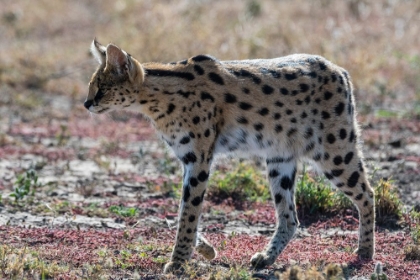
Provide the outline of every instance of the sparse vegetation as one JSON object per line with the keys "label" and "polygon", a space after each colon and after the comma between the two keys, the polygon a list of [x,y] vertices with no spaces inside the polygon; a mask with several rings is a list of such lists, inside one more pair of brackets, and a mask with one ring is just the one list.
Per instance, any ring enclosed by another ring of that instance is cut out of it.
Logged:
{"label": "sparse vegetation", "polygon": [[344,277],[342,269],[339,265],[335,264],[328,264],[323,270],[319,271],[316,267],[312,267],[304,272],[301,268],[297,266],[293,266],[289,268],[283,273],[276,272],[276,277],[280,280],[303,280],[307,279],[326,280],[336,280],[343,279]]}
{"label": "sparse vegetation", "polygon": [[29,201],[34,197],[36,190],[42,186],[43,185],[38,182],[38,176],[35,170],[30,170],[18,175],[16,180],[14,184],[15,186],[13,193],[10,194],[10,197],[13,197],[15,200],[15,202],[21,201],[28,197],[30,197],[31,198],[27,200]]}
{"label": "sparse vegetation", "polygon": [[382,178],[374,188],[375,192],[375,199],[376,199],[375,203],[377,222],[380,223],[384,223],[388,221],[397,220],[401,217],[402,209],[402,204],[399,198],[396,190],[393,186],[391,180],[384,180]]}
{"label": "sparse vegetation", "polygon": [[122,217],[133,217],[137,215],[138,209],[134,207],[129,207],[114,205],[109,207],[109,211]]}
{"label": "sparse vegetation", "polygon": [[331,188],[328,183],[326,183],[324,178],[320,177],[316,179],[311,178],[307,172],[303,171],[303,175],[298,181],[296,189],[296,203],[300,211],[307,215],[311,215],[315,213],[324,213],[332,211],[333,208],[335,208],[336,194]]}
{"label": "sparse vegetation", "polygon": [[266,201],[270,199],[270,191],[266,179],[259,170],[246,163],[240,162],[233,170],[225,172],[215,171],[210,178],[208,191],[210,196],[220,200],[230,197],[234,200],[241,201]]}

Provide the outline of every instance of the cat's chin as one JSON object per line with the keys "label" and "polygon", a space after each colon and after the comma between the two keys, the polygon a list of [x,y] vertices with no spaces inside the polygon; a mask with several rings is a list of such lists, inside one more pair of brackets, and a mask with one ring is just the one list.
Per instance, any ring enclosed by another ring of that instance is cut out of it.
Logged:
{"label": "cat's chin", "polygon": [[96,114],[102,114],[106,112],[109,112],[110,110],[110,108],[103,108],[99,107],[98,109],[98,106],[92,106],[89,108],[89,112]]}

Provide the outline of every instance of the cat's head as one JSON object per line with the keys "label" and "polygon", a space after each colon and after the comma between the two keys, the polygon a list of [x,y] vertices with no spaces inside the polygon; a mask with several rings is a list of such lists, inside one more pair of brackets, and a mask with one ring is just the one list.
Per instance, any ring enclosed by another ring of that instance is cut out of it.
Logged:
{"label": "cat's head", "polygon": [[109,44],[105,47],[95,40],[91,43],[91,51],[93,55],[99,63],[99,67],[93,75],[89,84],[89,92],[84,104],[85,108],[94,113],[102,113],[118,109],[123,109],[131,106],[137,100],[141,86],[144,80],[144,71],[140,63],[123,50],[113,44]]}

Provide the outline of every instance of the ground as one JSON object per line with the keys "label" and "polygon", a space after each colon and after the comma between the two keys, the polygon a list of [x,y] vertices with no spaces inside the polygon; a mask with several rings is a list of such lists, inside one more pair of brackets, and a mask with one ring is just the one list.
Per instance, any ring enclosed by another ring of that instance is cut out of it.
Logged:
{"label": "ground", "polygon": [[[397,188],[406,213],[420,202],[420,66],[418,29],[420,4],[415,1],[353,1],[346,2],[318,0],[314,1],[233,1],[228,5],[223,2],[180,1],[177,5],[166,1],[89,1],[25,2],[5,1],[0,12],[0,134],[0,243],[11,250],[24,250],[25,260],[43,260],[51,270],[65,278],[89,278],[93,275],[157,278],[161,277],[162,266],[169,258],[175,234],[174,226],[178,202],[176,191],[181,175],[180,164],[158,139],[147,121],[137,114],[117,112],[102,116],[92,116],[83,107],[88,81],[97,65],[87,52],[91,41],[96,35],[103,44],[112,42],[123,47],[140,61],[174,61],[201,53],[208,53],[221,59],[267,58],[299,52],[320,54],[347,69],[354,79],[365,156],[373,186],[382,178],[391,179]],[[331,216],[317,215],[316,221],[300,211],[301,226],[297,235],[273,266],[254,275],[267,280],[277,270],[282,271],[294,264],[306,268],[333,263],[344,264],[348,278],[359,279],[370,276],[376,263],[381,262],[390,279],[417,279],[419,261],[405,259],[405,249],[413,242],[406,222],[377,227],[377,253],[374,261],[361,261],[352,253],[356,245],[357,220],[353,210]],[[195,254],[188,274],[193,277],[219,276],[227,271],[239,278],[254,274],[249,267],[249,258],[266,243],[274,227],[274,210],[269,202],[239,202],[231,198],[221,200],[208,196],[201,226],[207,237],[219,249],[219,256],[210,262]],[[34,196],[25,195],[16,204],[10,194],[16,193],[16,179],[30,169],[35,169],[40,184]],[[231,168],[232,159],[220,159],[215,168],[227,173]]]}

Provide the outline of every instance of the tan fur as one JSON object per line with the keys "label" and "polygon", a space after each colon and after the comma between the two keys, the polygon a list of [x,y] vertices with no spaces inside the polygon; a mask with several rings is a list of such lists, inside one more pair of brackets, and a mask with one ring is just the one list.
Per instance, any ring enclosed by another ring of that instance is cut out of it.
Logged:
{"label": "tan fur", "polygon": [[266,60],[220,61],[210,56],[200,55],[187,60],[169,64],[153,63],[141,64],[125,52],[111,44],[105,47],[94,41],[91,48],[100,65],[91,80],[85,106],[90,112],[99,113],[117,109],[129,109],[146,115],[162,138],[173,150],[184,166],[184,189],[180,208],[177,238],[171,261],[165,268],[166,272],[176,269],[182,262],[190,258],[193,244],[199,243],[198,249],[207,257],[216,257],[215,251],[203,237],[197,237],[197,228],[211,163],[215,154],[229,152],[246,155],[256,155],[266,159],[270,185],[278,220],[275,233],[263,252],[256,254],[251,260],[253,266],[259,268],[272,264],[293,236],[298,224],[294,196],[297,161],[303,160],[310,161],[356,204],[360,215],[359,256],[372,258],[374,251],[374,207],[373,192],[366,179],[361,152],[357,144],[358,132],[352,86],[348,72],[319,56],[301,54]]}

